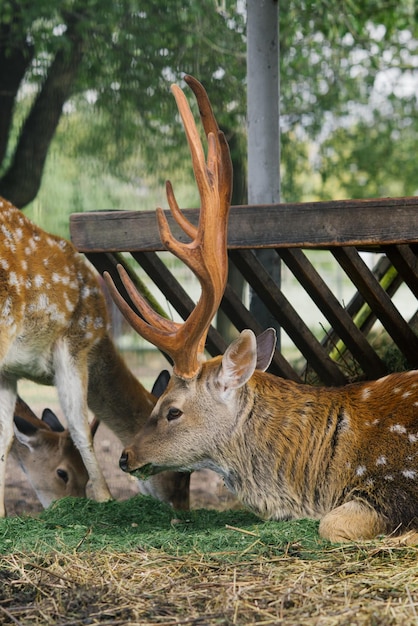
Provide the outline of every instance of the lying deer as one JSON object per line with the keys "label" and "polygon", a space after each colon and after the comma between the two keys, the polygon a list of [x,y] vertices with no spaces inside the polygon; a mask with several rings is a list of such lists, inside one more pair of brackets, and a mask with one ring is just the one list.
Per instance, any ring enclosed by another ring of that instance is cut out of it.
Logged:
{"label": "lying deer", "polygon": [[[63,427],[58,418],[50,409],[43,409],[42,420],[38,418],[24,401],[18,396],[14,414],[15,436],[11,449],[11,454],[17,461],[28,479],[43,507],[47,507],[54,501],[67,496],[80,497],[85,497],[88,474],[79,453],[72,440],[68,430]],[[91,427],[92,439],[97,429],[98,422],[94,421]]]}
{"label": "lying deer", "polygon": [[[34,224],[19,210],[6,200],[0,198],[0,483],[0,516],[4,516],[4,493],[6,460],[13,438],[13,415],[17,392],[17,380],[27,378],[41,384],[55,385],[71,437],[79,451],[91,482],[94,497],[101,502],[112,498],[94,453],[88,419],[88,408],[115,433],[126,446],[139,431],[156,402],[155,396],[146,390],[130,371],[118,353],[109,333],[105,300],[95,273],[69,241],[45,232]],[[178,506],[188,506],[188,477],[171,475],[151,480],[150,489],[155,495]]]}
{"label": "lying deer", "polygon": [[173,377],[137,438],[123,452],[120,462],[122,469],[146,477],[168,469],[192,470],[210,468],[223,476],[226,484],[240,500],[263,518],[286,519],[307,517],[320,519],[319,534],[333,542],[372,538],[382,533],[393,533],[418,528],[418,371],[391,375],[377,381],[350,385],[341,389],[319,388],[294,383],[266,373],[275,349],[275,333],[271,328],[257,338],[247,329],[229,346],[224,355],[202,362],[203,350],[210,322],[220,303],[227,279],[227,220],[231,188],[231,163],[224,136],[219,130],[203,87],[189,76],[186,80],[195,93],[208,142],[207,162],[184,94],[174,85],[173,90],[186,130],[201,200],[201,213],[198,229],[190,224],[180,212],[169,184],[168,199],[173,216],[192,241],[186,244],[175,240],[161,210],[157,210],[161,238],[165,246],[192,269],[201,283],[202,293],[196,307],[182,326],[159,317],[136,291],[123,269],[119,268],[120,275],[134,302],[146,321],[136,315],[118,293],[108,275],[106,280],[119,307],[137,331],[171,356],[174,362]]}

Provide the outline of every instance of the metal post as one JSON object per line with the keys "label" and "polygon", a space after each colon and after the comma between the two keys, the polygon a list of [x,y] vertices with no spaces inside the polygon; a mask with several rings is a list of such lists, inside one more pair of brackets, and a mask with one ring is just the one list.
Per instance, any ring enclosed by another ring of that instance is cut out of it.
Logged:
{"label": "metal post", "polygon": [[[278,45],[279,29],[278,0],[247,0],[247,113],[248,135],[248,204],[266,204],[280,202],[280,180],[279,107],[279,49]],[[251,309],[263,327],[273,326],[279,331],[277,322],[259,300],[255,294],[251,294]],[[256,253],[277,283],[280,284],[280,261],[275,251],[263,250]]]}

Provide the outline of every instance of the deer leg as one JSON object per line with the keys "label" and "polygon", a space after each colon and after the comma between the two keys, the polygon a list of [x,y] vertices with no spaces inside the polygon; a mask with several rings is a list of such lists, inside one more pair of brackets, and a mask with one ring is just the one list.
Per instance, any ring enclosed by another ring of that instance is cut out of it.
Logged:
{"label": "deer leg", "polygon": [[7,458],[13,439],[13,416],[17,393],[16,382],[5,379],[3,376],[0,376],[0,517],[5,517],[5,512],[4,497],[6,477],[6,468]]}
{"label": "deer leg", "polygon": [[319,527],[319,534],[324,538],[334,543],[358,540],[365,540],[375,538],[378,534],[383,534],[387,531],[387,527],[384,518],[378,514],[375,510],[365,503],[357,500],[352,500],[332,510],[322,518]]}
{"label": "deer leg", "polygon": [[66,342],[61,342],[57,347],[54,355],[55,381],[60,401],[68,426],[72,438],[79,451],[82,458],[90,479],[94,497],[98,501],[106,501],[112,499],[112,497],[94,452],[93,443],[88,418],[87,394],[88,372],[86,360],[80,358],[76,361],[70,353]]}

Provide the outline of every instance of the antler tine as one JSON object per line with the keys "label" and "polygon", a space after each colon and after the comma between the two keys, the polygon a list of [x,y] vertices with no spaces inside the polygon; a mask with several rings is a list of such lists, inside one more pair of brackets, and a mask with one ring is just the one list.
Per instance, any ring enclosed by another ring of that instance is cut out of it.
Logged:
{"label": "antler tine", "polygon": [[127,273],[118,265],[120,277],[130,297],[145,320],[136,314],[118,292],[109,275],[105,276],[112,297],[132,326],[143,336],[171,356],[174,362],[174,373],[185,379],[191,379],[201,370],[200,358],[203,352],[208,329],[222,298],[226,284],[228,263],[227,250],[227,223],[232,184],[232,166],[227,143],[215,120],[209,100],[203,86],[193,77],[187,76],[186,81],[195,93],[208,142],[207,162],[192,113],[183,92],[174,84],[172,89],[184,126],[191,154],[195,177],[201,200],[200,222],[197,228],[188,221],[180,211],[170,184],[167,184],[167,198],[174,219],[193,240],[189,243],[182,243],[174,238],[162,209],[157,209],[157,217],[161,239],[164,245],[193,271],[201,284],[201,296],[196,306],[182,325],[159,316],[136,290]]}

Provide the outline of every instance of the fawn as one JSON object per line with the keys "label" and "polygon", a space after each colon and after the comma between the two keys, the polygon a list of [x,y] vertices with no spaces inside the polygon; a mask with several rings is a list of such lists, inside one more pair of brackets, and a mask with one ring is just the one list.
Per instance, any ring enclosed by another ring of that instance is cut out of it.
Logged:
{"label": "fawn", "polygon": [[159,317],[135,289],[121,266],[119,272],[144,320],[136,315],[121,297],[108,275],[106,280],[119,307],[136,330],[147,339],[171,355],[174,362],[173,377],[139,435],[123,452],[120,462],[121,468],[143,478],[164,470],[210,468],[223,476],[226,484],[241,501],[263,518],[282,519],[309,517],[320,520],[319,533],[334,542],[372,538],[382,533],[395,533],[417,528],[418,508],[418,371],[393,374],[379,380],[337,388],[319,388],[298,384],[266,373],[275,349],[275,332],[270,328],[257,338],[251,330],[244,330],[222,355],[202,363],[203,350],[210,322],[220,303],[227,279],[227,221],[232,177],[230,157],[224,136],[219,130],[203,87],[192,77],[185,78],[195,94],[209,146],[206,160],[186,99],[177,86],[172,88],[185,126],[201,201],[201,214],[198,228],[188,223],[179,210],[169,184],[167,188],[170,208],[175,219],[192,241],[184,244],[174,239],[161,210],[157,210],[161,238],[165,246],[192,269],[201,282],[202,294],[195,308],[182,326]]}
{"label": "fawn", "polygon": [[[26,403],[18,395],[14,415],[14,431],[15,435],[10,453],[18,462],[29,481],[43,507],[47,507],[55,500],[68,496],[85,497],[88,474],[82,460],[79,452],[72,441],[68,430],[63,427],[58,418],[49,408],[44,409],[41,420],[37,417]],[[99,423],[95,420],[91,426],[91,433],[93,438]]]}
{"label": "fawn", "polygon": [[[118,436],[123,445],[127,445],[142,426],[156,402],[155,396],[146,390],[130,371],[117,351],[109,332],[105,299],[96,274],[70,242],[60,237],[47,233],[35,225],[18,209],[6,200],[0,198],[0,476],[0,516],[4,516],[4,490],[6,458],[13,440],[13,415],[17,392],[17,380],[27,378],[41,384],[55,385],[72,440],[78,449],[92,484],[93,496],[101,502],[112,497],[94,453],[88,419],[88,408]],[[184,484],[185,479],[172,474],[151,482],[150,489],[161,499],[172,501],[174,493],[178,492],[178,501],[187,507],[189,487]]]}

